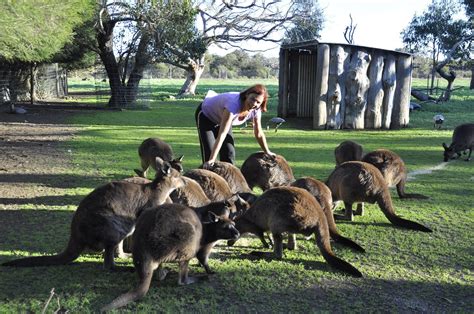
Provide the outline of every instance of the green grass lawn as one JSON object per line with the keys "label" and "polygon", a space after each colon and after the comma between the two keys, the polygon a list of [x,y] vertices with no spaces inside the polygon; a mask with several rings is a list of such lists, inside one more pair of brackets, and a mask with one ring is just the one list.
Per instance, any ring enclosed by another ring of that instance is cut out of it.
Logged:
{"label": "green grass lawn", "polygon": [[[275,133],[272,129],[266,133],[271,150],[284,156],[293,168],[295,177],[311,176],[324,181],[334,168],[334,148],[344,140],[351,139],[360,143],[366,152],[379,148],[390,148],[402,157],[410,172],[434,169],[431,173],[419,174],[407,184],[406,191],[428,195],[430,200],[400,200],[392,189],[392,195],[397,213],[405,218],[419,222],[433,229],[432,234],[401,229],[391,225],[376,205],[368,205],[364,217],[357,217],[355,222],[338,223],[339,231],[365,248],[366,254],[357,253],[336,244],[332,246],[336,254],[359,269],[365,275],[362,279],[351,278],[331,269],[322,257],[313,240],[298,237],[300,247],[295,251],[286,251],[283,261],[256,258],[249,252],[260,249],[260,242],[256,238],[244,237],[232,248],[219,244],[211,256],[210,265],[216,272],[208,281],[187,286],[177,286],[177,264],[168,264],[172,272],[163,282],[153,281],[149,292],[141,301],[128,305],[122,311],[143,313],[162,312],[277,312],[449,312],[466,313],[474,310],[474,249],[472,237],[474,224],[474,162],[458,160],[442,164],[443,142],[450,143],[453,128],[461,123],[474,122],[474,92],[468,89],[468,80],[458,80],[454,86],[465,86],[456,91],[449,103],[424,104],[422,110],[410,113],[410,127],[394,131],[379,130],[337,131],[312,130],[310,120],[290,119]],[[70,176],[78,183],[76,188],[63,191],[66,196],[74,195],[82,197],[100,184],[134,175],[133,168],[139,167],[137,147],[146,137],[159,137],[170,143],[177,155],[184,154],[184,169],[196,168],[200,163],[199,145],[194,120],[194,110],[208,89],[222,91],[243,89],[256,81],[217,81],[203,80],[198,89],[198,96],[191,99],[169,100],[166,96],[176,94],[182,80],[159,80],[148,87],[152,91],[151,110],[131,110],[119,112],[100,111],[76,116],[69,122],[82,127],[82,131],[63,147],[72,151],[75,165]],[[57,308],[57,304],[73,313],[93,312],[136,284],[136,274],[131,272],[110,273],[103,270],[101,255],[89,253],[84,255],[73,265],[22,269],[0,268],[0,313],[40,312],[53,287],[59,298],[53,299],[49,312]],[[43,221],[29,234],[17,233],[14,225],[8,233],[0,236],[11,238],[11,245],[0,248],[0,263],[20,255],[53,253],[61,251],[67,244],[70,220],[77,203],[72,203],[62,209],[37,209],[33,207],[25,209],[25,224]],[[235,129],[238,167],[252,153],[259,149],[250,129]],[[278,81],[264,81],[271,92],[270,110],[263,117],[263,124],[276,115]],[[442,112],[446,119],[441,130],[433,129],[432,116]],[[203,274],[204,270],[193,260],[190,272]],[[119,260],[120,265],[131,266],[131,260]],[[414,85],[424,86],[425,80],[415,80]],[[79,81],[74,88],[82,88]]]}

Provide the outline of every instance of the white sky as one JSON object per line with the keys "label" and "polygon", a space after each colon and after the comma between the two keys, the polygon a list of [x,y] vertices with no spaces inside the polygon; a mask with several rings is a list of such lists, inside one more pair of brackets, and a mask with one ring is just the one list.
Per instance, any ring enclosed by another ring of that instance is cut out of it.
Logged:
{"label": "white sky", "polygon": [[[419,15],[423,13],[431,2],[431,0],[319,0],[320,7],[324,10],[325,22],[320,41],[323,42],[346,43],[343,34],[345,27],[350,24],[349,14],[351,14],[353,19],[353,25],[357,25],[354,35],[354,44],[364,46],[393,50],[403,46],[400,33],[403,29],[407,27],[415,13]],[[260,42],[259,46],[265,45],[267,50],[264,54],[268,57],[277,57],[279,52],[279,47],[274,44]],[[215,54],[224,55],[232,50],[227,51],[211,48],[210,52]]]}

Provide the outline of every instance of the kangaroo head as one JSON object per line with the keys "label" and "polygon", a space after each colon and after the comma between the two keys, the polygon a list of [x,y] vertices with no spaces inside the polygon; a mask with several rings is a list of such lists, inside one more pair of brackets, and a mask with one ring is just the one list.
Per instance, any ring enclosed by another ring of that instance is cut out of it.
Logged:
{"label": "kangaroo head", "polygon": [[184,170],[183,165],[182,167],[182,162],[184,155],[181,155],[181,156],[170,161],[170,163],[171,167],[182,173]]}
{"label": "kangaroo head", "polygon": [[240,236],[239,232],[235,226],[235,223],[224,215],[221,216],[211,211],[208,211],[207,215],[202,219],[202,223],[205,227],[209,236],[215,240],[237,240]]}
{"label": "kangaroo head", "polygon": [[444,149],[444,162],[446,162],[451,159],[455,159],[455,158],[459,157],[459,156],[455,151],[452,146],[448,147],[445,143],[442,143],[442,145]]}
{"label": "kangaroo head", "polygon": [[152,187],[155,189],[159,186],[163,188],[168,187],[171,193],[175,189],[183,187],[185,183],[181,176],[181,173],[177,170],[173,168],[169,162],[165,161],[159,157],[156,157],[156,169],[157,169],[155,178],[153,181]]}

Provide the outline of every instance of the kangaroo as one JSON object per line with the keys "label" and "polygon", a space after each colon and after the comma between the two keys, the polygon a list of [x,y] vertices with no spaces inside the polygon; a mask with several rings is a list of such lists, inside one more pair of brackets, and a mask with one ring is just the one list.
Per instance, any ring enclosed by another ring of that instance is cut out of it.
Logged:
{"label": "kangaroo", "polygon": [[407,179],[407,170],[403,161],[397,154],[389,150],[383,149],[379,149],[368,153],[362,158],[362,161],[374,165],[382,174],[389,187],[396,186],[399,198],[404,199],[408,198],[429,199],[426,196],[414,193],[405,193],[405,187]]}
{"label": "kangaroo", "polygon": [[199,183],[192,179],[188,177],[183,176],[182,178],[185,183],[183,187],[178,188],[171,193],[170,197],[173,203],[177,203],[185,205],[191,207],[198,207],[203,206],[210,203],[211,201],[207,196]]}
{"label": "kangaroo", "polygon": [[261,152],[257,152],[249,156],[244,162],[241,167],[241,171],[247,182],[251,190],[256,186],[260,187],[264,191],[265,191],[273,187],[286,186],[295,180],[292,170],[285,158],[281,155],[277,155],[274,157]]}
{"label": "kangaroo", "polygon": [[444,143],[442,144],[444,149],[444,163],[451,159],[459,158],[462,152],[469,150],[469,153],[465,161],[469,161],[471,156],[472,151],[474,148],[474,123],[468,123],[459,125],[455,128],[452,137],[452,142],[449,147]]}
{"label": "kangaroo", "polygon": [[[298,179],[291,184],[291,186],[302,188],[308,191],[318,202],[326,218],[328,225],[329,231],[331,238],[335,241],[346,245],[356,250],[362,252],[366,251],[356,243],[351,240],[341,236],[337,229],[332,210],[332,197],[331,190],[322,182],[311,177],[304,177]],[[296,249],[296,240],[294,235],[290,235],[288,245],[288,249]]]}
{"label": "kangaroo", "polygon": [[203,169],[192,169],[183,174],[188,177],[196,181],[202,188],[207,197],[212,201],[221,201],[230,198],[233,194],[228,184],[224,178],[217,174],[209,170]]}
{"label": "kangaroo", "polygon": [[361,145],[353,141],[348,140],[341,143],[340,144],[340,145],[336,147],[334,153],[335,153],[336,165],[337,166],[346,161],[359,161],[362,159],[363,153],[363,149]]}
{"label": "kangaroo", "polygon": [[353,217],[352,204],[358,202],[362,202],[377,203],[384,214],[391,223],[397,226],[409,229],[427,232],[432,232],[432,230],[418,223],[401,218],[395,214],[388,186],[380,171],[374,166],[368,163],[357,161],[349,161],[340,165],[331,173],[326,182],[332,193],[333,201],[343,200],[345,207],[345,219],[352,221]]}
{"label": "kangaroo", "polygon": [[142,170],[134,169],[138,176],[145,178],[147,177],[147,171],[150,166],[157,172],[155,159],[158,157],[165,161],[169,162],[173,168],[181,172],[183,171],[182,162],[183,156],[178,157],[180,158],[173,159],[173,151],[170,145],[164,141],[159,138],[146,138],[141,144],[138,149],[138,153],[140,158]]}
{"label": "kangaroo", "polygon": [[207,170],[209,170],[219,175],[225,179],[231,189],[232,193],[251,193],[252,191],[248,185],[246,180],[239,168],[230,163],[226,162],[217,161]]}
{"label": "kangaroo", "polygon": [[159,279],[164,280],[167,274],[166,270],[161,267],[164,262],[179,262],[179,267],[178,285],[184,285],[191,284],[206,278],[188,276],[188,268],[189,262],[193,257],[197,257],[199,261],[204,267],[208,275],[213,273],[209,268],[207,261],[212,247],[217,240],[224,239],[236,239],[240,235],[233,222],[224,215],[217,214],[205,207],[195,210],[180,204],[166,204],[146,211],[138,218],[135,235],[135,244],[133,248],[133,262],[139,278],[137,287],[118,297],[109,304],[103,307],[100,311],[107,311],[124,306],[145,296],[149,290],[154,270],[159,269]]}
{"label": "kangaroo", "polygon": [[156,178],[150,183],[144,184],[138,184],[124,181],[112,182],[95,189],[81,201],[72,219],[69,243],[63,252],[56,255],[23,258],[3,263],[2,266],[18,266],[22,267],[60,265],[67,264],[73,261],[87,248],[94,250],[104,250],[104,269],[114,270],[114,251],[121,242],[134,231],[136,219],[144,209],[162,204],[171,192],[184,184],[179,172],[171,167],[168,162],[163,162],[157,166]]}
{"label": "kangaroo", "polygon": [[[263,193],[240,218],[236,219],[236,226],[241,235],[248,233],[252,233],[263,239],[265,230],[272,233],[274,241],[274,254],[276,258],[281,259],[283,255],[282,233],[287,232],[294,233],[298,233],[306,235],[315,234],[316,238],[316,243],[326,261],[332,266],[339,270],[357,277],[362,277],[362,275],[355,267],[335,256],[330,245],[330,232],[325,214],[316,200],[309,192],[303,189],[289,186],[290,187],[276,187],[268,190]],[[350,240],[344,243],[350,242],[354,243]]]}

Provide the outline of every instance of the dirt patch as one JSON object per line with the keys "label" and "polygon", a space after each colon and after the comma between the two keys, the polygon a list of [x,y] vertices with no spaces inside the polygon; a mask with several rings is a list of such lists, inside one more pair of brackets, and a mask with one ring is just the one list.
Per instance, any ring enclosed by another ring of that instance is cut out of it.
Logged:
{"label": "dirt patch", "polygon": [[21,205],[30,204],[40,204],[53,195],[64,195],[64,184],[59,184],[67,175],[71,165],[71,158],[66,148],[62,146],[62,142],[69,140],[78,132],[79,128],[65,123],[70,116],[79,112],[75,111],[38,108],[27,108],[27,114],[10,114],[5,107],[0,107],[0,209],[21,209]]}

